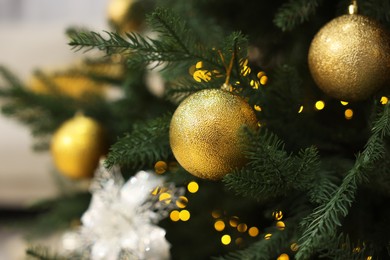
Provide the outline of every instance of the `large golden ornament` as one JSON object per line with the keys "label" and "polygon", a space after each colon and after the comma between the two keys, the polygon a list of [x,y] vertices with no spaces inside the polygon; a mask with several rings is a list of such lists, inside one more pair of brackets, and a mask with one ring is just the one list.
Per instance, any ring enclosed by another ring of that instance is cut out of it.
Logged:
{"label": "large golden ornament", "polygon": [[51,144],[51,150],[55,165],[62,174],[73,179],[78,179],[92,177],[101,156],[105,155],[107,148],[105,136],[105,132],[100,124],[93,119],[82,115],[76,115],[75,117],[63,123],[55,133],[54,133]]}
{"label": "large golden ornament", "polygon": [[339,100],[352,101],[362,100],[367,98],[385,84],[389,82],[390,68],[390,36],[379,23],[367,17],[356,14],[350,14],[341,16],[332,20],[323,27],[315,36],[310,47],[308,57],[309,68],[316,83],[326,94]]}
{"label": "large golden ornament", "polygon": [[173,115],[170,127],[170,144],[175,157],[182,167],[192,174],[198,177],[207,179],[216,180],[220,179],[235,168],[243,166],[246,162],[242,147],[243,139],[241,133],[244,124],[251,129],[257,129],[257,121],[255,113],[245,100],[238,96],[226,91],[219,89],[206,89],[193,94],[184,100],[178,107]]}

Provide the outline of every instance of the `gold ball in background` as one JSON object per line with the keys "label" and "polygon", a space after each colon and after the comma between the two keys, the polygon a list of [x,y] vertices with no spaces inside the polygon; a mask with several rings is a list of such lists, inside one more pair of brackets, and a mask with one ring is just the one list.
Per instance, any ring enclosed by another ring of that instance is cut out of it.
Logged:
{"label": "gold ball in background", "polygon": [[206,179],[215,180],[220,179],[235,168],[243,166],[246,161],[242,149],[242,144],[244,141],[241,134],[242,128],[245,125],[251,129],[257,129],[257,121],[255,113],[245,100],[238,96],[226,91],[218,89],[206,89],[193,94],[184,100],[178,107],[173,115],[170,126],[170,143],[174,156],[182,167],[195,176]]}
{"label": "gold ball in background", "polygon": [[108,5],[107,14],[109,23],[116,29],[121,32],[137,32],[141,31],[144,24],[145,16],[150,7],[151,1],[139,0],[110,0]]}
{"label": "gold ball in background", "polygon": [[389,82],[390,68],[390,36],[380,24],[370,18],[360,15],[352,14],[350,15],[344,15],[334,19],[321,28],[312,41],[309,51],[308,58],[309,67],[314,80],[321,90],[330,96],[337,99],[347,101],[354,101],[366,99],[377,90],[384,85]]}
{"label": "gold ball in background", "polygon": [[79,179],[92,177],[101,156],[105,155],[107,148],[105,132],[101,125],[91,118],[81,115],[76,115],[75,117],[63,123],[54,134],[51,143],[51,152],[56,166],[63,175],[73,179]]}
{"label": "gold ball in background", "polygon": [[57,87],[56,89],[52,89],[44,82],[39,78],[35,76],[32,76],[28,83],[29,86],[34,92],[42,94],[59,94],[69,96],[77,99],[79,98],[83,98],[84,95],[88,93],[92,93],[95,95],[102,95],[105,86],[102,85],[84,75],[79,74],[55,73],[51,74],[45,75],[47,79]]}

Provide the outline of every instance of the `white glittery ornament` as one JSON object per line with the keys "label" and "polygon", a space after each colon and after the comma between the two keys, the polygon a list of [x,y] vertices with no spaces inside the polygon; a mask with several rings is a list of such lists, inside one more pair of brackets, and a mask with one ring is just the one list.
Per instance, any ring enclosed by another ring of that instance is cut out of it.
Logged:
{"label": "white glittery ornament", "polygon": [[[168,215],[169,211],[176,207],[174,203],[168,203],[159,200],[157,195],[152,195],[152,191],[157,187],[165,187],[164,178],[153,173],[141,171],[125,183],[118,167],[114,167],[109,170],[105,169],[101,163],[91,186],[92,198],[89,208],[83,215],[81,219],[82,225],[76,232],[67,232],[63,238],[63,248],[70,255],[82,256],[89,259],[98,260],[135,259],[162,260],[170,258],[170,245],[165,238],[165,230],[155,224],[160,220]],[[179,189],[170,185],[169,190],[173,200],[184,193],[184,189]]]}

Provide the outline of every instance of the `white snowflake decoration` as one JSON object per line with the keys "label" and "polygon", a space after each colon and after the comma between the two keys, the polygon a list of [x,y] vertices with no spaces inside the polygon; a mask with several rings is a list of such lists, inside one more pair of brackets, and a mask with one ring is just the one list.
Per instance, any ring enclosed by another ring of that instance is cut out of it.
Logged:
{"label": "white snowflake decoration", "polygon": [[164,178],[153,173],[141,171],[125,183],[118,166],[108,170],[101,164],[96,173],[91,187],[92,199],[89,208],[83,215],[81,219],[82,224],[78,231],[65,234],[63,240],[63,247],[69,253],[81,255],[89,259],[98,260],[135,259],[162,260],[170,258],[170,245],[165,238],[165,230],[156,225],[158,221],[167,216],[170,210],[175,207],[175,203],[166,203],[166,201],[159,201],[158,196],[151,194],[156,187],[167,188],[170,192],[172,201],[183,193],[184,189],[178,189],[172,186],[168,187],[164,186]]}

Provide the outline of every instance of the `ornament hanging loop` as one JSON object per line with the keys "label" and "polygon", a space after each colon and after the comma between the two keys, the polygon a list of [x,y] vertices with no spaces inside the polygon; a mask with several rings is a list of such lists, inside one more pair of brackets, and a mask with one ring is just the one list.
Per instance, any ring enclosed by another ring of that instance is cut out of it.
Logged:
{"label": "ornament hanging loop", "polygon": [[[226,73],[226,78],[224,83],[221,87],[221,89],[226,91],[230,91],[231,87],[230,82],[230,77],[232,70],[233,66],[233,62],[235,58],[235,53],[233,52],[228,66],[225,65]],[[224,63],[224,59],[222,54],[220,53],[221,58]]]}
{"label": "ornament hanging loop", "polygon": [[349,4],[348,10],[349,14],[356,14],[358,13],[358,9],[357,0],[352,0],[350,6]]}

